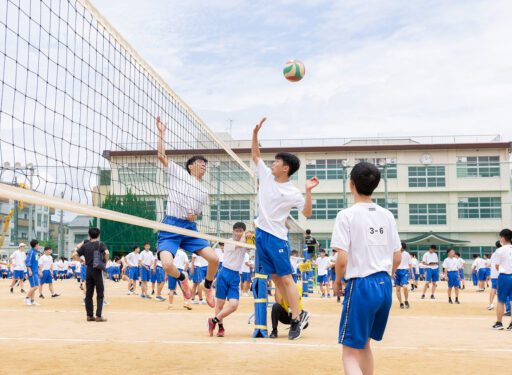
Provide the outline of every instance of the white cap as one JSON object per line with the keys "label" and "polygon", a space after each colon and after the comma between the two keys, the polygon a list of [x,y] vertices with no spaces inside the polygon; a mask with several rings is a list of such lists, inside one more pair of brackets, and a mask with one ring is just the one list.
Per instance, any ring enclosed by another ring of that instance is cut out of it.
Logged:
{"label": "white cap", "polygon": [[19,246],[19,248],[24,247],[26,247],[26,244],[22,243],[20,243]]}

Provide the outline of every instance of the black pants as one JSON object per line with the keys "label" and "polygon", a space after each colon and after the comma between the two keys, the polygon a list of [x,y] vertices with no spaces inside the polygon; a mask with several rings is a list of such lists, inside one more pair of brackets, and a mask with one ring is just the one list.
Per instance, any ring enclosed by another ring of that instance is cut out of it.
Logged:
{"label": "black pants", "polygon": [[101,318],[104,298],[104,292],[103,271],[94,269],[91,267],[87,267],[86,278],[86,291],[85,302],[86,312],[88,317],[93,317],[93,298],[94,288],[96,288],[97,300],[96,316]]}
{"label": "black pants", "polygon": [[272,308],[271,315],[272,324],[272,328],[273,330],[277,329],[278,325],[278,321],[284,324],[291,324],[291,317],[289,313],[279,304],[275,303]]}

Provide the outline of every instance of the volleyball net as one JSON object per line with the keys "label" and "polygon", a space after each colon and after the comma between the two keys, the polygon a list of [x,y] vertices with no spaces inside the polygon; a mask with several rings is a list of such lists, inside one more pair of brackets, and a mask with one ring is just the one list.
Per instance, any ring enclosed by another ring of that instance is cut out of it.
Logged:
{"label": "volleyball net", "polygon": [[[176,230],[158,222],[165,216],[167,200],[178,192],[192,202],[198,195],[191,192],[187,177],[173,184],[157,155],[159,133],[155,122],[159,115],[167,125],[164,141],[167,158],[183,169],[190,156],[202,155],[208,160],[206,173],[201,182],[208,193],[208,201],[197,218],[198,233],[183,232],[213,241],[229,236],[234,222],[243,221],[251,228],[255,214],[257,180],[249,165],[250,154],[243,161],[215,134],[87,0],[30,0],[24,1],[4,0],[0,5],[0,196],[11,200],[51,207],[100,219],[102,238],[115,243],[125,243],[140,237],[135,228],[148,228],[152,237],[156,230]],[[20,189],[19,183],[25,183],[30,189]]]}

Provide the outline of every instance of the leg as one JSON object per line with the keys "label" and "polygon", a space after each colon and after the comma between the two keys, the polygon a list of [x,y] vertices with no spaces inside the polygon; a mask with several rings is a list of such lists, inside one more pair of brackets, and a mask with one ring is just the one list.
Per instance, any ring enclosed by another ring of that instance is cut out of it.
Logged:
{"label": "leg", "polygon": [[220,323],[221,321],[221,320],[218,316],[218,315],[222,310],[224,306],[225,302],[225,299],[216,298],[215,314],[215,318],[216,316]]}
{"label": "leg", "polygon": [[86,287],[85,302],[86,312],[88,317],[92,317],[94,316],[93,307],[93,301],[92,301],[94,289],[94,284],[93,275],[89,273],[91,271],[89,271],[86,277]]}
{"label": "leg", "polygon": [[274,281],[279,289],[288,305],[292,311],[292,319],[298,319],[301,312],[299,304],[299,299],[298,290],[292,278],[291,274],[285,275],[278,278],[276,274],[270,275]]}
{"label": "leg", "polygon": [[349,347],[344,345],[343,348],[342,358],[344,370],[345,375],[363,375],[362,369],[360,368],[359,359],[359,352],[362,350]]}
{"label": "leg", "polygon": [[425,294],[429,286],[429,282],[427,281],[424,286],[423,293],[424,294]]}
{"label": "leg", "polygon": [[401,287],[403,288],[404,296],[405,301],[408,301],[408,288],[406,284],[405,286]]}
{"label": "leg", "polygon": [[216,313],[216,318],[220,321],[218,322],[222,323],[224,318],[225,318],[237,310],[239,304],[239,300],[235,299],[230,299],[227,306],[226,306],[218,313]]}
{"label": "leg", "polygon": [[433,282],[432,285],[432,295],[434,295],[437,287],[437,282]]}
{"label": "leg", "polygon": [[489,303],[490,305],[493,304],[494,299],[496,294],[496,289],[491,289],[489,296]]}
{"label": "leg", "polygon": [[161,282],[157,284],[157,296],[161,296],[161,292],[162,292],[164,286],[164,282]]}
{"label": "leg", "polygon": [[53,283],[50,283],[49,286],[49,288],[52,296],[53,295],[55,294],[53,286]]}
{"label": "leg", "polygon": [[178,269],[174,264],[174,258],[171,252],[167,251],[163,251],[159,252],[160,259],[162,263],[162,266],[166,273],[178,279],[179,278],[181,273]]}
{"label": "leg", "polygon": [[360,352],[359,361],[360,366],[363,375],[372,375],[374,372],[374,363],[373,354],[371,349],[370,342],[371,338],[370,340],[369,338],[366,347]]}
{"label": "leg", "polygon": [[402,299],[400,289],[401,287],[398,285],[396,285],[395,290],[396,288],[396,292],[397,298],[400,304],[402,304]]}
{"label": "leg", "polygon": [[459,288],[457,287],[453,288],[455,289],[455,297],[458,298],[459,294]]}
{"label": "leg", "polygon": [[497,311],[497,320],[498,322],[502,322],[503,317],[504,313],[505,305],[504,303],[498,301],[497,308],[496,313]]}
{"label": "leg", "polygon": [[448,296],[451,300],[452,291],[452,287],[448,287],[447,294],[448,292]]}
{"label": "leg", "polygon": [[175,289],[169,289],[169,295],[168,297],[169,301],[169,305],[173,305],[173,301]]}
{"label": "leg", "polygon": [[217,273],[219,262],[219,260],[213,249],[209,247],[207,247],[195,252],[202,257],[208,262],[208,266],[206,275],[205,279],[206,283],[211,283],[214,279],[216,273]]}
{"label": "leg", "polygon": [[41,283],[40,282],[39,289],[39,295],[42,295],[42,288],[43,284]]}
{"label": "leg", "polygon": [[104,286],[103,275],[101,271],[97,271],[95,277],[95,284],[97,296],[96,316],[101,318],[102,314],[102,310],[104,302]]}

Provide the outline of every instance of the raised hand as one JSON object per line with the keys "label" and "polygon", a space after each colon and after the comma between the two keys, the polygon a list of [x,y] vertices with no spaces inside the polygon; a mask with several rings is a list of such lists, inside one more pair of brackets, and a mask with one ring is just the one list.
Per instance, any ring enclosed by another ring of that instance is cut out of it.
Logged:
{"label": "raised hand", "polygon": [[314,177],[313,177],[306,182],[306,190],[311,190],[317,186],[319,185],[319,180],[316,176]]}
{"label": "raised hand", "polygon": [[266,120],[266,117],[264,117],[260,122],[258,125],[256,125],[253,131],[253,132],[257,134],[261,128],[263,124]]}
{"label": "raised hand", "polygon": [[165,124],[161,122],[160,116],[157,117],[156,125],[160,133],[164,133],[165,132],[167,127],[167,123],[165,123]]}

